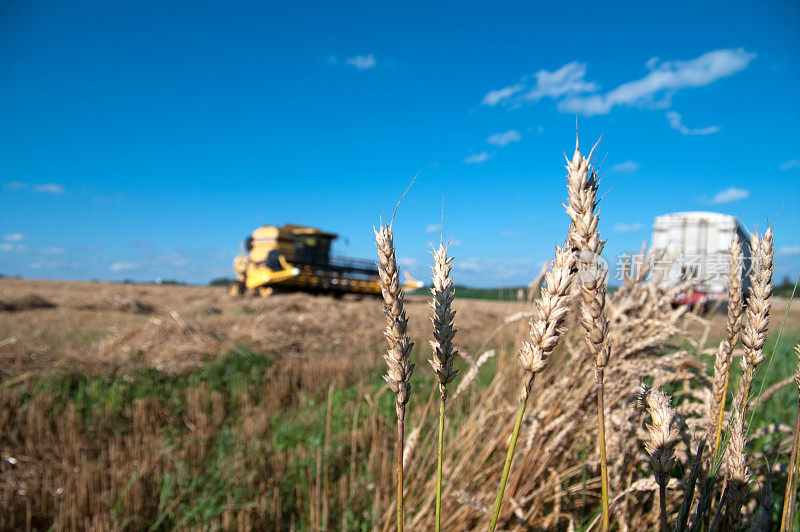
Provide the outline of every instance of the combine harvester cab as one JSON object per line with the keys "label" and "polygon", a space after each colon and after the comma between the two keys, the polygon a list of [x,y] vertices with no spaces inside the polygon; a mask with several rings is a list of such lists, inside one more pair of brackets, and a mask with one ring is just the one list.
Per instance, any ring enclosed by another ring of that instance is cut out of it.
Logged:
{"label": "combine harvester cab", "polygon": [[[267,296],[276,291],[302,291],[314,293],[379,295],[381,291],[376,263],[368,260],[330,256],[332,244],[338,235],[310,227],[288,224],[282,227],[272,226],[259,227],[244,241],[242,249],[235,259],[233,270],[237,277],[230,287],[231,295],[239,295],[249,292]],[[413,279],[406,272],[406,282],[402,289],[411,290],[422,287],[422,283]]]}

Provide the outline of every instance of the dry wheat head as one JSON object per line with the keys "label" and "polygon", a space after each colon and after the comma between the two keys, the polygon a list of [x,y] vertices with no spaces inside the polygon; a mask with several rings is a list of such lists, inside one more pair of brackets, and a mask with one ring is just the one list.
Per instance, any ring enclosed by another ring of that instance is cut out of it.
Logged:
{"label": "dry wheat head", "polygon": [[433,312],[432,321],[434,329],[433,334],[434,340],[430,341],[433,356],[429,361],[432,366],[442,394],[446,394],[445,385],[453,380],[457,372],[453,365],[456,352],[452,345],[452,341],[457,329],[454,328],[453,320],[456,312],[451,308],[454,297],[453,279],[451,275],[451,265],[453,258],[447,256],[447,247],[440,243],[439,248],[433,250],[434,264],[431,268],[433,285],[431,289],[432,296],[431,305]]}
{"label": "dry wheat head", "polygon": [[725,403],[729,371],[732,360],[733,348],[737,344],[742,324],[743,299],[742,284],[742,247],[737,235],[735,233],[729,249],[729,265],[727,291],[727,310],[726,335],[720,343],[714,365],[713,393],[709,413],[709,429],[716,426],[719,414],[719,410]]}
{"label": "dry wheat head", "polygon": [[745,350],[745,356],[742,361],[753,368],[764,360],[765,356],[762,351],[763,346],[766,341],[769,318],[769,311],[771,306],[773,263],[774,253],[772,229],[768,228],[762,237],[754,233],[751,240],[751,249],[753,250],[752,269],[750,276],[750,293],[747,308],[745,312],[746,317],[742,339]]}
{"label": "dry wheat head", "polygon": [[410,391],[410,378],[414,368],[409,358],[413,345],[407,332],[408,321],[403,306],[403,295],[400,285],[393,240],[393,232],[391,226],[381,224],[378,229],[374,231],[379,260],[379,274],[384,304],[384,311],[386,319],[386,326],[383,331],[389,348],[384,357],[388,367],[388,374],[383,376],[389,386],[397,395],[397,413],[399,420],[404,418],[405,406],[409,399]]}
{"label": "dry wheat head", "polygon": [[679,437],[679,432],[675,424],[676,411],[671,405],[671,397],[659,390],[643,385],[640,397],[640,404],[649,414],[651,418],[651,423],[646,425],[649,435],[649,440],[645,444],[645,448],[650,456],[656,481],[660,485],[666,485],[671,471],[675,463],[674,447]]}
{"label": "dry wheat head", "polygon": [[523,368],[527,371],[534,373],[540,372],[545,368],[547,359],[557,346],[565,330],[564,321],[569,309],[570,295],[570,289],[573,280],[576,257],[566,242],[563,247],[556,246],[555,257],[551,269],[545,276],[545,285],[541,290],[541,298],[536,301],[534,318],[529,321],[530,339],[523,343],[520,353],[520,357]]}
{"label": "dry wheat head", "polygon": [[745,433],[744,416],[738,409],[734,409],[732,414],[730,440],[728,445],[727,464],[729,477],[726,489],[728,526],[733,527],[738,523],[740,510],[747,493],[749,474],[746,464],[745,445]]}
{"label": "dry wheat head", "polygon": [[608,362],[610,347],[606,342],[608,331],[608,322],[604,313],[607,272],[602,270],[597,259],[602,251],[605,244],[600,238],[598,227],[599,213],[596,208],[597,204],[598,176],[590,161],[594,147],[588,157],[582,157],[576,142],[576,149],[572,159],[567,161],[568,195],[568,202],[565,208],[572,221],[569,232],[569,241],[578,254],[578,263],[576,267],[579,271],[581,301],[580,321],[587,332],[586,341],[598,368],[604,368]]}

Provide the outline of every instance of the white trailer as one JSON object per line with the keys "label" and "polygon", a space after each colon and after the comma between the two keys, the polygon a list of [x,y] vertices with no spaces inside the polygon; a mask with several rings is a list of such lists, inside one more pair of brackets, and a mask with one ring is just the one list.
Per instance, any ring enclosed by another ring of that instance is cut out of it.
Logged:
{"label": "white trailer", "polygon": [[748,271],[750,266],[750,254],[749,237],[735,217],[723,214],[710,212],[679,212],[656,217],[653,222],[652,249],[664,251],[664,263],[669,269],[664,280],[666,284],[673,285],[690,278],[703,279],[696,291],[705,292],[710,299],[717,299],[725,296],[728,277],[728,266],[729,248],[734,234],[738,234],[743,247],[744,263],[743,271]]}

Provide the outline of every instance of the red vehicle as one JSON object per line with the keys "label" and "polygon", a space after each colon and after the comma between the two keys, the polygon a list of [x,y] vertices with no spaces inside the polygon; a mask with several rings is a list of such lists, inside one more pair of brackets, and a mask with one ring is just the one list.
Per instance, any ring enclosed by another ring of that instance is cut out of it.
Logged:
{"label": "red vehicle", "polygon": [[671,303],[673,309],[683,305],[688,305],[694,308],[700,309],[704,313],[708,311],[709,305],[709,297],[707,292],[701,291],[691,291],[687,293],[684,292],[675,297]]}

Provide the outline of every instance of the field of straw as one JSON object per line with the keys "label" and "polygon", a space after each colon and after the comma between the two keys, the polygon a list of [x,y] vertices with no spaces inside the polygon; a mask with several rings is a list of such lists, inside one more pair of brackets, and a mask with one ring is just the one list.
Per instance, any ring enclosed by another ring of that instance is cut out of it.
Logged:
{"label": "field of straw", "polygon": [[[754,253],[760,253],[748,290],[731,282],[727,301],[705,314],[670,305],[674,296],[692,285],[661,288],[657,273],[631,268],[622,287],[606,297],[606,273],[596,269],[594,258],[602,249],[597,212],[598,184],[590,160],[578,154],[568,164],[568,197],[554,190],[552,200],[565,202],[564,233],[547,237],[559,243],[538,297],[532,303],[460,300],[453,289],[451,250],[441,245],[432,256],[433,294],[403,298],[398,289],[392,226],[381,226],[375,234],[385,291],[382,300],[289,294],[266,298],[230,298],[222,288],[0,279],[0,529],[17,530],[454,530],[797,530],[800,524],[795,508],[797,425],[800,380],[795,346],[800,340],[800,304],[771,295],[771,229],[753,238]],[[731,269],[739,265],[736,247],[731,247]],[[402,206],[394,223],[402,224]]]}

